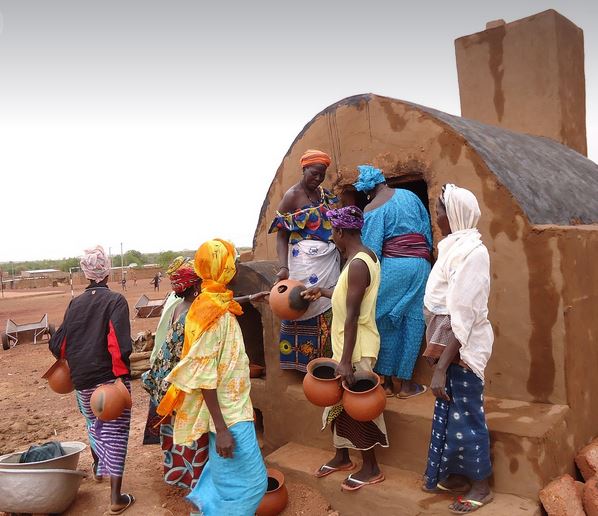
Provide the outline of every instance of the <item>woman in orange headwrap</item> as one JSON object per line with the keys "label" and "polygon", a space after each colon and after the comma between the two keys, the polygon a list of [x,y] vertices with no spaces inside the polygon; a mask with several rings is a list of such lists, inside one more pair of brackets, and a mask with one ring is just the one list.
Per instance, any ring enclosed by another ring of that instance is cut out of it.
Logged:
{"label": "woman in orange headwrap", "polygon": [[[332,240],[332,227],[326,214],[337,202],[336,197],[329,191],[321,187],[331,160],[327,154],[318,150],[307,150],[300,160],[302,175],[301,180],[286,192],[278,208],[277,215],[268,232],[277,232],[277,252],[280,268],[277,275],[280,280],[290,278],[303,282],[308,287],[330,288],[335,285],[340,273],[340,259],[339,254]],[[312,303],[305,314],[298,321],[282,321],[280,337],[280,361],[282,369],[293,369],[305,372],[308,362],[315,358],[332,355],[330,340],[330,329],[332,314],[330,300],[323,298]]]}
{"label": "woman in orange headwrap", "polygon": [[166,415],[176,410],[173,437],[175,444],[189,444],[205,433],[209,433],[209,459],[197,484],[188,498],[199,507],[205,516],[220,514],[253,515],[266,489],[267,475],[256,437],[253,421],[253,409],[250,397],[249,361],[245,351],[242,333],[236,317],[242,314],[241,306],[233,298],[233,292],[226,287],[236,274],[234,247],[228,242],[219,239],[206,242],[196,252],[194,264],[195,271],[202,280],[201,292],[191,306],[186,318],[184,343],[181,360],[166,379],[171,385],[157,409],[159,414]]}

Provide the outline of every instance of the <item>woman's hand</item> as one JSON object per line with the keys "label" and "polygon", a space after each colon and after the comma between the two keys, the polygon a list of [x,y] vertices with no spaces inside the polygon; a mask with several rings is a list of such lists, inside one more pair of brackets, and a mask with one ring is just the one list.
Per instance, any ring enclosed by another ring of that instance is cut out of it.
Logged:
{"label": "woman's hand", "polygon": [[217,452],[221,457],[226,458],[233,458],[234,439],[231,433],[227,428],[223,430],[217,431],[216,436],[216,448]]}
{"label": "woman's hand", "polygon": [[336,368],[335,371],[336,374],[341,376],[342,381],[345,381],[348,386],[352,386],[355,382],[354,373],[352,365],[350,362],[341,361]]}
{"label": "woman's hand", "polygon": [[249,295],[249,301],[254,302],[262,302],[267,300],[265,299],[269,296],[270,292],[271,291],[263,291],[261,292]]}
{"label": "woman's hand", "polygon": [[436,365],[431,382],[430,387],[435,397],[442,399],[446,401],[450,401],[450,397],[448,395],[446,391],[446,371]]}
{"label": "woman's hand", "polygon": [[319,287],[311,287],[301,292],[301,296],[305,299],[311,302],[316,300],[322,297],[322,289]]}
{"label": "woman's hand", "polygon": [[279,281],[285,280],[289,278],[289,271],[288,267],[281,267],[276,275]]}

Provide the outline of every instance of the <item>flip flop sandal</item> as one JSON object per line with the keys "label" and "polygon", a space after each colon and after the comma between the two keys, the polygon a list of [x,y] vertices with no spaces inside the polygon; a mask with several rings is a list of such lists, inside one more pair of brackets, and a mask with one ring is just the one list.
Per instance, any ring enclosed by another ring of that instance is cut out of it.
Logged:
{"label": "flip flop sandal", "polygon": [[124,506],[119,509],[114,509],[110,508],[108,512],[109,515],[113,516],[118,515],[123,513],[134,504],[135,500],[134,496],[130,494],[124,494],[128,499],[128,503]]}
{"label": "flip flop sandal", "polygon": [[407,395],[401,395],[400,393],[396,395],[397,397],[398,398],[403,400],[418,396],[427,392],[428,388],[426,385],[420,385],[421,389],[414,393]]}
{"label": "flip flop sandal", "polygon": [[[381,472],[378,476],[368,481],[363,481],[356,479],[350,474],[341,485],[341,489],[345,491],[354,491],[358,490],[367,485],[372,485],[380,483],[384,481],[385,479],[384,475]],[[346,485],[348,480],[358,485],[352,487]]]}
{"label": "flip flop sandal", "polygon": [[[470,499],[466,499],[460,496],[458,496],[455,502],[448,507],[449,511],[454,514],[468,514],[474,512],[478,510],[489,503],[493,501],[494,497],[493,493],[490,493],[481,501]],[[466,508],[465,510],[461,510],[453,508],[454,504],[458,503],[465,506]]]}
{"label": "flip flop sandal", "polygon": [[335,472],[340,471],[350,471],[355,468],[355,464],[351,462],[350,464],[336,468],[325,464],[320,467],[313,475],[317,478],[322,478]]}

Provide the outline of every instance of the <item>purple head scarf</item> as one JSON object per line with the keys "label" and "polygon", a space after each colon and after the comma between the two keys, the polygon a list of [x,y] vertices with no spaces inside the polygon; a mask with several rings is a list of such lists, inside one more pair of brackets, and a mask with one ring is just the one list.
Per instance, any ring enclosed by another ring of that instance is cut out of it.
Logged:
{"label": "purple head scarf", "polygon": [[334,229],[350,229],[361,230],[364,224],[364,216],[362,210],[355,206],[349,206],[327,211],[327,215]]}

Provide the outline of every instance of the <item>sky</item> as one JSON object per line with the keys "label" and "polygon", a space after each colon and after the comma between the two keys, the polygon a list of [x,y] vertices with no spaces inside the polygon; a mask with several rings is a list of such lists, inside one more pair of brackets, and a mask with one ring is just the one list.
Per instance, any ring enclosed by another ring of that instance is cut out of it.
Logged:
{"label": "sky", "polygon": [[322,109],[349,95],[370,92],[415,102],[453,114],[460,114],[454,47],[455,38],[483,30],[487,21],[502,18],[509,22],[553,7],[584,30],[589,158],[598,162],[598,2],[586,0],[419,1],[380,0],[276,1],[171,1],[0,0],[0,262],[78,256],[84,248],[100,244],[116,253],[121,247],[147,252],[196,248],[203,241],[217,236],[233,240],[239,246],[251,245],[259,210],[276,171],[295,136]]}

